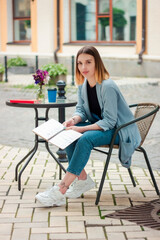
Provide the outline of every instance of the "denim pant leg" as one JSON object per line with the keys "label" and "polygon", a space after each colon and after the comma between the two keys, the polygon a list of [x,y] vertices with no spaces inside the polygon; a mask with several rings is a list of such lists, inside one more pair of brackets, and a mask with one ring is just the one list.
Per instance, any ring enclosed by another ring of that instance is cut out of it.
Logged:
{"label": "denim pant leg", "polygon": [[66,148],[65,149],[67,154],[68,160],[69,163],[72,157],[73,153],[74,152],[77,141],[78,140],[75,141]]}
{"label": "denim pant leg", "polygon": [[[78,140],[75,141],[71,144],[65,149],[67,154],[68,160],[69,163],[71,159],[74,151],[75,150],[75,146]],[[77,126],[86,126],[92,124],[89,122],[81,122],[77,124],[75,125]]]}
{"label": "denim pant leg", "polygon": [[[94,147],[98,147],[98,146],[110,144],[112,137],[114,133],[115,129],[113,129],[111,130],[104,131],[96,130],[86,131],[81,137],[80,139],[79,139],[68,147],[67,147],[66,151],[69,159],[69,165],[67,169],[67,171],[74,174],[79,176],[82,170],[83,170],[89,159],[91,151]],[[119,142],[119,138],[117,135],[115,142],[115,144],[118,144]]]}

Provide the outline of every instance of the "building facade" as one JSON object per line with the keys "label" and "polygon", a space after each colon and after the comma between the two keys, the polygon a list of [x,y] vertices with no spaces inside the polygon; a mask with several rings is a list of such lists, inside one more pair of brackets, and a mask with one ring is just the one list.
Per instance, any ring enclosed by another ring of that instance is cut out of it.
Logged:
{"label": "building facade", "polygon": [[71,57],[76,55],[78,49],[85,45],[93,45],[98,49],[110,74],[114,76],[154,77],[160,77],[160,44],[160,29],[158,25],[160,13],[160,0],[65,0],[0,0],[0,62],[3,62],[3,57],[23,56],[27,58],[28,64],[33,65],[35,56],[38,56],[40,65],[51,62],[58,62],[63,63],[67,66],[69,73],[71,70]]}

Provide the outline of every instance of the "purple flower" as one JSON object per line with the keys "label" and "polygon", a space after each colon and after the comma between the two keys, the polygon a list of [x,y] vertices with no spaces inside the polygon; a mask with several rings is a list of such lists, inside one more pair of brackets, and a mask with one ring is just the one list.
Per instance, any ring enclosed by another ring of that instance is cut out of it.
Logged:
{"label": "purple flower", "polygon": [[45,69],[45,71],[38,69],[34,75],[33,74],[34,81],[35,79],[35,84],[43,85],[47,84],[49,79],[49,75],[47,71]]}

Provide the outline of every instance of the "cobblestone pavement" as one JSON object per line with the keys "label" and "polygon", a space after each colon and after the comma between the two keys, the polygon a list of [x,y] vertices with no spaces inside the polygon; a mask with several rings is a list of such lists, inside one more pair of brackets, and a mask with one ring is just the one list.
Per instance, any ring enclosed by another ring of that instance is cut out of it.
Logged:
{"label": "cobblestone pavement", "polygon": [[[11,88],[9,83],[2,83],[0,86],[0,114],[1,112],[0,127],[1,136],[0,143],[0,240],[60,240],[65,239],[83,240],[87,239],[104,240],[160,240],[160,231],[138,225],[122,219],[102,218],[107,214],[114,212],[114,211],[141,204],[158,198],[153,187],[148,171],[142,162],[143,160],[141,154],[134,154],[132,170],[136,181],[137,186],[134,188],[131,183],[127,170],[121,166],[117,160],[117,156],[115,153],[110,164],[99,205],[95,206],[95,200],[104,164],[105,156],[93,151],[86,168],[87,171],[96,183],[96,188],[84,194],[83,198],[73,199],[67,199],[66,206],[49,208],[43,208],[35,199],[36,193],[44,190],[59,182],[59,170],[56,163],[46,151],[43,146],[41,146],[22,175],[22,191],[17,191],[17,182],[14,181],[14,170],[16,165],[30,149],[33,144],[33,135],[31,131],[34,127],[34,112],[28,109],[18,108],[12,108],[5,105],[5,100],[13,98],[32,98],[36,95],[33,90],[24,90],[21,88]],[[155,102],[160,103],[160,89],[159,80],[148,79],[141,81],[134,79],[121,80],[115,79],[124,95],[128,103],[149,102]],[[159,162],[160,130],[159,124],[160,115],[158,113],[146,141],[145,147],[149,154],[150,160],[155,169],[154,172],[159,188],[160,186],[160,166]],[[76,87],[67,87],[67,99],[76,100]],[[75,108],[68,108],[66,112],[66,118],[71,116]],[[57,111],[51,111],[50,117],[57,118]],[[53,151],[57,149],[52,148]]]}
{"label": "cobblestone pavement", "polygon": [[[0,235],[0,239],[5,240],[46,240],[50,239],[55,240],[65,239],[83,240],[87,239],[92,240],[115,240],[119,239],[122,240],[156,240],[160,239],[160,231],[138,225],[122,219],[121,220],[108,218],[103,218],[104,215],[114,212],[116,210],[124,209],[130,206],[142,204],[158,198],[151,183],[148,170],[136,167],[131,167],[136,180],[137,186],[134,188],[131,183],[127,170],[119,164],[113,163],[110,164],[99,205],[95,205],[96,194],[102,173],[104,156],[92,152],[91,156],[86,168],[87,171],[96,183],[96,188],[84,194],[83,198],[73,199],[67,200],[66,206],[47,208],[43,208],[39,203],[35,201],[35,196],[37,192],[43,191],[59,181],[58,169],[56,164],[46,151],[38,151],[26,169],[22,176],[22,191],[17,191],[17,182],[14,181],[14,171],[16,164],[29,150],[25,148],[6,146],[0,144]],[[158,184],[160,187],[160,171],[154,171],[155,176]]]}

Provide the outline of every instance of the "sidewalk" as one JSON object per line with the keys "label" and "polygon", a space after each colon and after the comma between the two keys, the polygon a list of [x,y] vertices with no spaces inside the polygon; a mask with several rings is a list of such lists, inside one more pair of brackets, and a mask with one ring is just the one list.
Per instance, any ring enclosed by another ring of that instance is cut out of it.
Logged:
{"label": "sidewalk", "polygon": [[[93,151],[87,166],[87,171],[96,183],[96,188],[86,193],[83,198],[73,199],[68,199],[66,206],[49,208],[43,208],[39,203],[35,201],[35,197],[36,193],[44,190],[54,184],[59,182],[58,175],[59,171],[57,166],[52,158],[46,152],[38,151],[22,175],[22,192],[17,191],[17,182],[14,181],[14,171],[16,163],[28,152],[29,149],[12,147],[0,145],[0,157],[1,155],[0,167],[0,240],[46,240],[50,239],[55,240],[65,239],[83,240],[87,239],[104,240],[143,240],[160,240],[160,231],[137,225],[136,223],[121,219],[108,218],[103,216],[128,207],[142,204],[158,198],[153,187],[147,170],[136,167],[132,167],[133,174],[136,178],[137,187],[135,189],[132,185],[127,170],[119,164],[110,163],[100,202],[98,206],[95,205],[96,192],[100,181],[105,157]],[[160,187],[160,172],[154,171],[155,177]]]}
{"label": "sidewalk", "polygon": [[[96,183],[96,188],[84,194],[83,198],[73,199],[68,199],[66,205],[62,207],[44,208],[35,200],[36,193],[44,190],[59,182],[59,170],[55,161],[51,158],[47,152],[42,150],[37,152],[24,172],[22,176],[22,192],[17,191],[17,182],[14,181],[14,170],[16,165],[27,153],[29,148],[15,147],[14,142],[12,147],[5,144],[0,143],[0,240],[65,240],[69,239],[80,240],[106,240],[160,240],[160,231],[122,219],[110,218],[105,216],[119,210],[125,209],[131,206],[137,206],[153,200],[159,199],[152,185],[151,179],[148,172],[145,167],[140,167],[132,166],[133,175],[135,176],[137,185],[134,189],[127,170],[118,163],[117,158],[117,154],[114,155],[110,164],[100,201],[98,206],[95,205],[95,200],[104,164],[105,156],[93,151],[86,168],[87,171]],[[160,79],[119,79],[115,78],[115,80],[121,88],[125,95],[129,103],[132,102],[147,101],[148,97],[154,102],[160,102],[159,91],[159,87],[153,88],[160,85]],[[147,141],[149,149],[151,153],[151,161],[157,162],[154,172],[159,187],[160,189],[160,180],[159,147],[160,140],[159,129],[159,119],[153,127],[153,131]],[[21,84],[22,78],[26,85],[32,84],[30,76],[12,76],[8,83],[4,83],[5,86]],[[153,208],[152,215],[160,222],[160,217]],[[66,97],[71,98],[75,98],[76,94],[71,90]],[[133,154],[133,162],[137,161],[137,155]],[[139,156],[139,162],[143,161],[142,156]],[[6,124],[9,119],[5,119]],[[4,107],[3,118],[5,112]]]}
{"label": "sidewalk", "polygon": [[[146,83],[155,84],[160,84],[160,78],[137,78],[115,77],[113,75],[112,79],[115,80],[118,85],[125,85],[142,84],[148,84]],[[4,84],[6,84],[10,86],[17,85],[22,85],[26,86],[27,85],[34,84],[33,78],[32,74],[25,74],[27,75],[19,74],[17,75],[13,74],[9,74],[8,77],[8,82]],[[72,82],[72,77],[71,75],[67,75],[67,84],[69,84],[69,86]]]}

